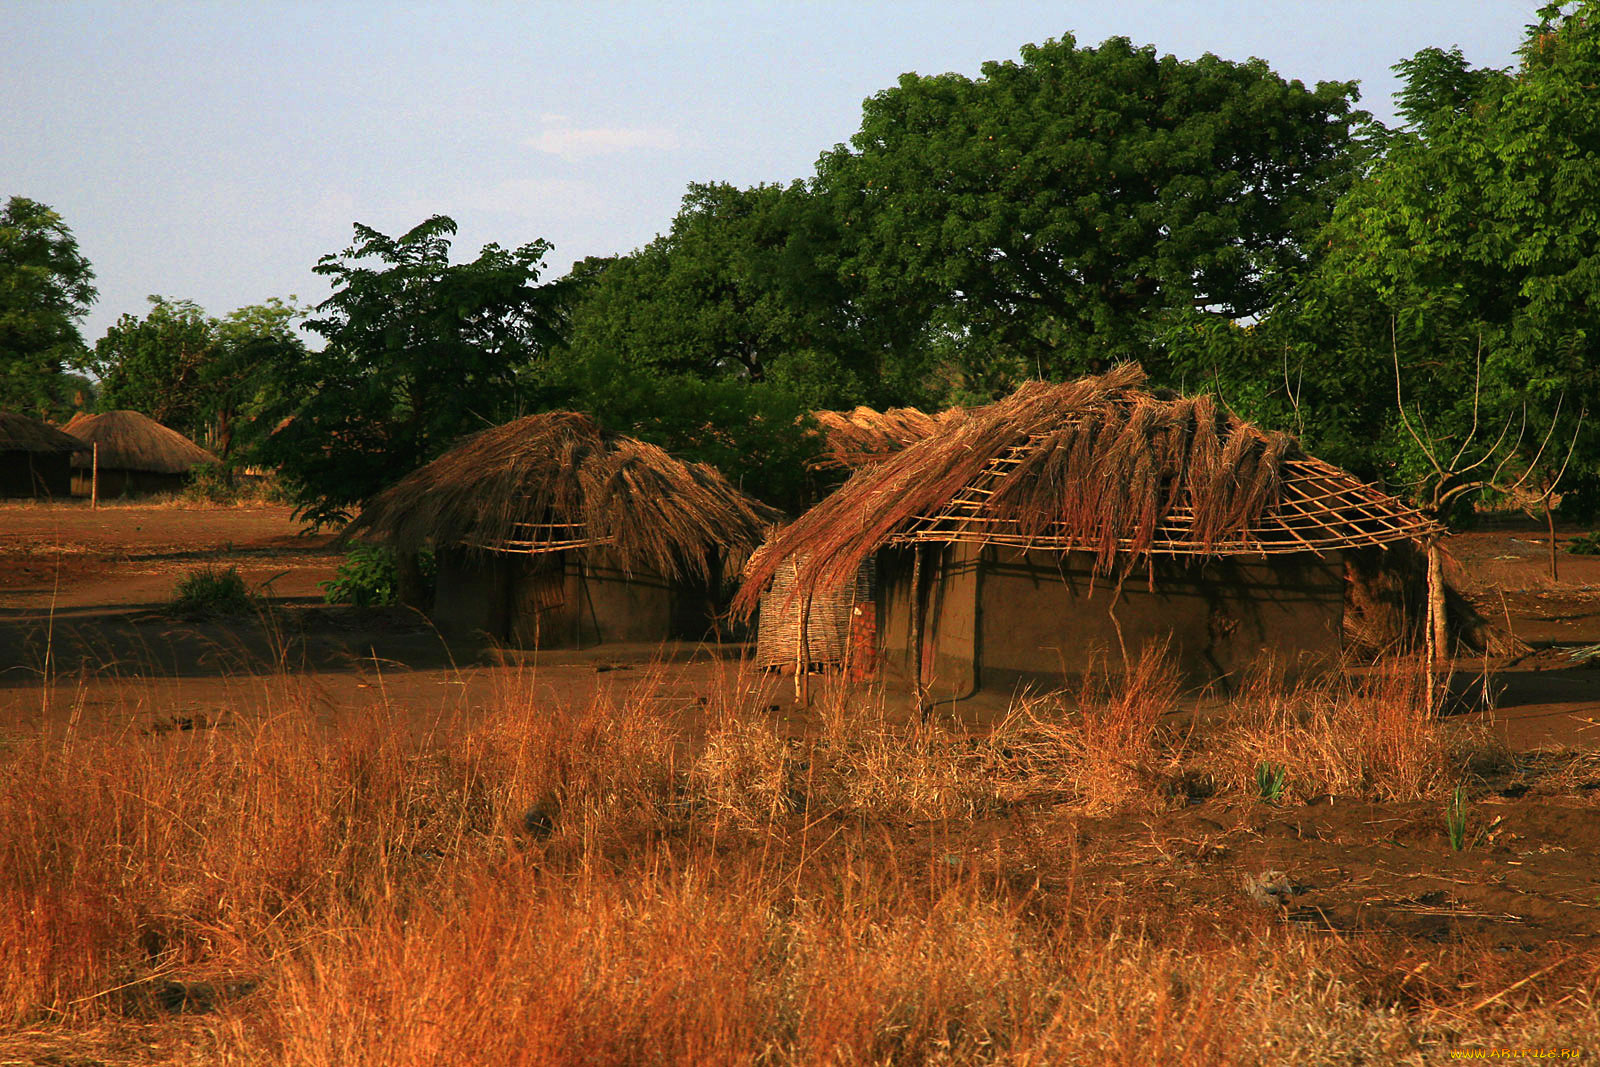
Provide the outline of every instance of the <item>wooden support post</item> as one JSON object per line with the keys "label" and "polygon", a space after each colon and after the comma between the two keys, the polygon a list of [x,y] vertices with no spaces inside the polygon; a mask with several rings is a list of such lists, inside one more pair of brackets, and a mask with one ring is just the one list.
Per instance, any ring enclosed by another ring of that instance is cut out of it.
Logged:
{"label": "wooden support post", "polygon": [[918,709],[926,717],[922,665],[923,626],[921,593],[922,545],[913,544],[913,565],[911,586],[910,623],[910,639],[911,673],[914,697]]}
{"label": "wooden support post", "polygon": [[92,442],[91,509],[98,508],[98,459],[99,447],[98,442]]}
{"label": "wooden support post", "polygon": [[809,588],[802,598],[799,619],[799,638],[797,642],[796,681],[797,700],[803,705],[809,705],[809,670],[810,660],[809,637],[809,617],[812,597]]}
{"label": "wooden support post", "polygon": [[1427,585],[1428,607],[1427,613],[1426,664],[1431,704],[1437,694],[1436,677],[1439,666],[1449,661],[1448,637],[1442,567],[1442,554],[1437,542],[1431,542],[1427,549]]}

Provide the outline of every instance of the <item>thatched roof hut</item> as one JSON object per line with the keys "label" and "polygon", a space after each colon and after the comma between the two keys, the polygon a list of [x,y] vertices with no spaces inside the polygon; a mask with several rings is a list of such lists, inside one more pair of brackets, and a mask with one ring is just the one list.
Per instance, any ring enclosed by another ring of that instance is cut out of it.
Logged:
{"label": "thatched roof hut", "polygon": [[80,450],[87,451],[88,447],[76,438],[37,420],[16,413],[0,412],[0,497],[67,497],[71,490],[71,457]]}
{"label": "thatched roof hut", "polygon": [[[101,497],[147,492],[174,491],[181,488],[188,475],[200,464],[218,464],[218,458],[186,437],[138,411],[121,410],[97,414],[79,413],[65,425],[66,432],[91,446],[97,445]],[[86,451],[74,457],[74,491],[83,494],[89,491],[94,460]]]}
{"label": "thatched roof hut", "polygon": [[[681,629],[672,620],[706,622],[704,598],[727,562],[743,562],[778,513],[739,492],[711,467],[677,460],[655,445],[602,430],[589,416],[573,411],[532,415],[476,434],[374,498],[343,536],[385,543],[405,553],[433,546],[441,561],[435,618],[520,643],[578,643]],[[488,614],[471,605],[489,597]]]}
{"label": "thatched roof hut", "polygon": [[[1343,601],[1342,552],[1403,542],[1430,542],[1445,531],[1425,515],[1303,451],[1291,436],[1261,430],[1218,408],[1212,399],[1148,391],[1142,370],[1132,365],[1068,383],[1029,382],[1010,397],[943,423],[938,432],[857,473],[842,488],[779,533],[752,559],[734,608],[749,613],[780,570],[792,564],[799,597],[848,584],[863,561],[878,553],[884,638],[922,645],[917,631],[933,626],[963,634],[943,654],[961,661],[971,684],[980,645],[988,657],[1010,643],[1020,659],[1066,658],[1098,633],[1067,634],[1059,624],[1064,614],[1081,613],[1097,577],[1141,571],[1152,596],[1188,596],[1199,615],[1197,633],[1188,636],[1196,660],[1216,662],[1218,628],[1240,643],[1309,639],[1302,630],[1328,630],[1327,614]],[[1112,597],[1116,645],[1125,645],[1129,610]],[[1306,601],[1299,616],[1276,618],[1261,605]],[[1153,632],[1176,610],[1171,603],[1147,606]],[[1059,589],[1040,601],[1036,592],[1046,580]]]}

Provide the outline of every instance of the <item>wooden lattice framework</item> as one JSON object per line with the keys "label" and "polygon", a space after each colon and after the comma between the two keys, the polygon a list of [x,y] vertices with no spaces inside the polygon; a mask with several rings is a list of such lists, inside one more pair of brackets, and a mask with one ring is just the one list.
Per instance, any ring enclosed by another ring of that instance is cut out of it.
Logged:
{"label": "wooden lattice framework", "polygon": [[[1142,553],[1182,556],[1270,555],[1309,552],[1324,556],[1326,552],[1411,541],[1425,543],[1445,534],[1445,529],[1422,513],[1333,465],[1310,456],[1285,459],[1278,501],[1238,535],[1204,540],[1194,528],[1192,507],[1180,501],[1163,515]],[[916,516],[887,538],[886,544],[963,543],[1061,551],[1099,551],[1105,546],[1100,537],[1056,523],[1039,530],[1026,530],[1019,519],[991,515],[988,505],[997,485],[1034,445],[1036,440],[1007,448],[936,512]],[[1110,539],[1116,551],[1130,551],[1135,547],[1125,539]]]}

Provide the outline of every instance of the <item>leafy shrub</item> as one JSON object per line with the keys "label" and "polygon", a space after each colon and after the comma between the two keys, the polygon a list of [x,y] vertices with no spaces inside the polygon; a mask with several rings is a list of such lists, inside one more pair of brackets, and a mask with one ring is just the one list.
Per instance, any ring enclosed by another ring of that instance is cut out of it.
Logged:
{"label": "leafy shrub", "polygon": [[252,610],[256,602],[237,567],[205,566],[192,571],[181,579],[176,586],[172,608],[180,613],[201,615],[238,613]]}
{"label": "leafy shrub", "polygon": [[[333,579],[318,584],[324,591],[324,602],[331,604],[349,604],[361,607],[390,606],[399,603],[399,576],[395,554],[385,547],[368,545],[358,545],[351,548]],[[436,571],[433,554],[425,551],[419,555],[418,560],[425,586],[431,590]]]}
{"label": "leafy shrub", "polygon": [[1593,530],[1575,537],[1568,545],[1567,551],[1572,554],[1583,555],[1600,555],[1600,530]]}

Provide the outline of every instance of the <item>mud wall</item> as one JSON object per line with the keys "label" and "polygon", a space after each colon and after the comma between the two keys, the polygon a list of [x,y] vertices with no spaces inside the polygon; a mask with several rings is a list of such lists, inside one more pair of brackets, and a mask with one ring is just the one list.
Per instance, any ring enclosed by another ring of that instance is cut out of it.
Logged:
{"label": "mud wall", "polygon": [[[1079,684],[1087,671],[1104,667],[1117,671],[1151,642],[1165,642],[1189,685],[1230,687],[1263,658],[1272,657],[1291,677],[1327,667],[1340,655],[1344,592],[1343,562],[1336,554],[1322,560],[1312,555],[1189,563],[1168,559],[1129,575],[1119,589],[1114,579],[1092,578],[1087,555],[955,545],[923,548],[923,678],[931,697],[943,700],[981,690],[1051,689]],[[910,550],[897,550],[880,555],[882,640],[891,682],[909,682]]]}

